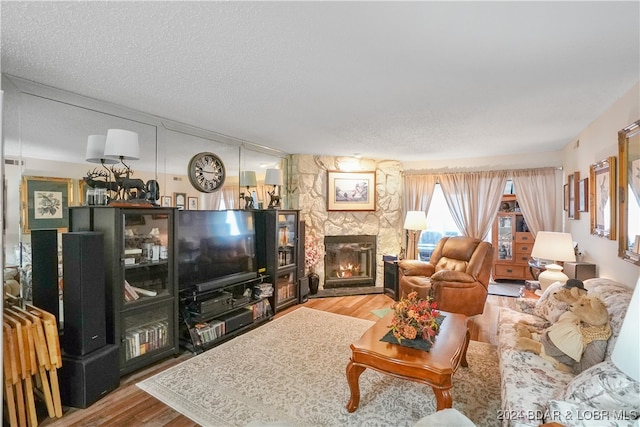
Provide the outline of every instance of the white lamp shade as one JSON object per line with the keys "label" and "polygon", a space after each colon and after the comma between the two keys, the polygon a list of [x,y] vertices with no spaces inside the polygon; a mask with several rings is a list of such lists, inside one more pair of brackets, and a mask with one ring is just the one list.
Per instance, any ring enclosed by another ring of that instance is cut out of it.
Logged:
{"label": "white lamp shade", "polygon": [[622,371],[627,375],[636,381],[640,381],[640,342],[638,339],[638,332],[640,329],[640,277],[637,282],[629,305],[613,351],[611,357],[612,362]]}
{"label": "white lamp shade", "polygon": [[109,158],[127,160],[139,160],[139,150],[138,135],[136,132],[120,129],[109,129],[107,133],[104,152],[104,157]]}
{"label": "white lamp shade", "polygon": [[240,174],[240,186],[247,187],[256,187],[257,185],[256,175],[254,171],[242,171]]}
{"label": "white lamp shade", "polygon": [[[554,261],[573,262],[576,260],[572,236],[568,233],[541,231],[536,234],[535,241],[531,256],[535,258]],[[544,292],[552,283],[557,282],[566,283],[568,276],[562,272],[562,266],[552,263],[545,266],[545,270],[537,277],[540,284],[541,292]]]}
{"label": "white lamp shade", "polygon": [[278,186],[283,185],[283,171],[280,169],[267,169],[266,171],[265,178],[265,182],[264,180],[265,185],[271,185]]}
{"label": "white lamp shade", "polygon": [[570,233],[539,231],[535,237],[535,242],[532,251],[531,256],[535,258],[554,261],[573,262],[576,260],[575,255],[573,241],[572,237]]}
{"label": "white lamp shade", "polygon": [[86,161],[93,163],[116,164],[117,160],[105,158],[104,153],[106,139],[106,135],[89,135],[87,142],[86,153]]}
{"label": "white lamp shade", "polygon": [[425,212],[421,211],[407,211],[406,215],[403,228],[407,230],[425,230],[427,227],[426,216]]}

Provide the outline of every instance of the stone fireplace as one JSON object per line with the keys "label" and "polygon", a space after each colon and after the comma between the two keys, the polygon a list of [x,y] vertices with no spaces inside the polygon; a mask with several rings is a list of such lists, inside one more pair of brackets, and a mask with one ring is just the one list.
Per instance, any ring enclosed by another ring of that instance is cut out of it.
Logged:
{"label": "stone fireplace", "polygon": [[376,236],[370,235],[343,235],[339,236],[325,236],[324,240],[325,252],[324,289],[351,287],[375,286],[376,274]]}

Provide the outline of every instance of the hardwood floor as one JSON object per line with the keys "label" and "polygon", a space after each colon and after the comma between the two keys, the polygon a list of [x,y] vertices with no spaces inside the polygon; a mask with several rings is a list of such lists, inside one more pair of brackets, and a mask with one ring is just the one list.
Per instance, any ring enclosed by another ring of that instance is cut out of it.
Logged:
{"label": "hardwood floor", "polygon": [[[65,408],[64,416],[60,419],[48,418],[44,410],[40,420],[40,426],[72,427],[89,426],[123,426],[186,427],[199,425],[173,410],[137,387],[136,383],[193,356],[190,352],[184,352],[179,355],[127,376],[121,378],[120,387],[86,409]],[[302,306],[315,309],[374,321],[379,320],[370,310],[390,307],[394,300],[383,294],[323,298],[313,298],[302,305],[298,305],[279,313],[274,317],[279,317]],[[469,326],[472,340],[495,344],[498,311],[500,306],[514,307],[515,298],[491,296],[487,300],[484,313],[470,319]]]}

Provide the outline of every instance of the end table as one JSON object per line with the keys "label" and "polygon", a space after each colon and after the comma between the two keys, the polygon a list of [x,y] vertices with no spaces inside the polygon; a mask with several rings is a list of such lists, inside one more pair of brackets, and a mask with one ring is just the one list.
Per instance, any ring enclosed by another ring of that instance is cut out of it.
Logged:
{"label": "end table", "polygon": [[388,295],[396,301],[398,301],[400,297],[399,286],[399,269],[397,261],[384,261],[384,293]]}

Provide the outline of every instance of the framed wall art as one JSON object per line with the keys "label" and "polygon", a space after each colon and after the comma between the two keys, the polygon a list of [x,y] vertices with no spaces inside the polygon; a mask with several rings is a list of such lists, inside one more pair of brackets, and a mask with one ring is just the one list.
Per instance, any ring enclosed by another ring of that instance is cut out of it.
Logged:
{"label": "framed wall art", "polygon": [[174,206],[180,210],[184,210],[186,205],[186,193],[179,193],[175,192],[174,195]]}
{"label": "framed wall art", "polygon": [[590,188],[589,196],[590,200],[590,218],[591,234],[612,240],[616,239],[615,221],[616,205],[616,200],[615,183],[616,179],[615,170],[615,156],[611,156],[590,166],[589,184]]}
{"label": "framed wall art", "polygon": [[588,186],[589,178],[585,178],[580,180],[578,184],[578,188],[579,206],[578,210],[581,212],[588,212],[589,208],[589,184]]}
{"label": "framed wall art", "polygon": [[171,196],[162,196],[161,199],[161,206],[164,207],[172,207],[172,200]]}
{"label": "framed wall art", "polygon": [[568,175],[568,208],[567,215],[569,219],[579,219],[579,194],[578,190],[579,180],[579,172],[575,172],[572,174]]}
{"label": "framed wall art", "polygon": [[187,198],[188,202],[187,209],[190,210],[198,210],[198,197],[189,197]]}
{"label": "framed wall art", "polygon": [[618,256],[624,260],[640,266],[640,223],[639,219],[640,205],[640,120],[637,120],[618,132],[618,194],[619,198],[618,209],[618,239],[619,249]]}
{"label": "framed wall art", "polygon": [[56,229],[60,232],[68,230],[69,212],[69,207],[73,200],[73,179],[43,177],[23,176],[21,188],[21,217],[23,233],[30,233],[31,230]]}
{"label": "framed wall art", "polygon": [[327,200],[327,211],[373,211],[376,209],[375,200],[375,172],[350,172],[328,171],[327,180],[328,187]]}

